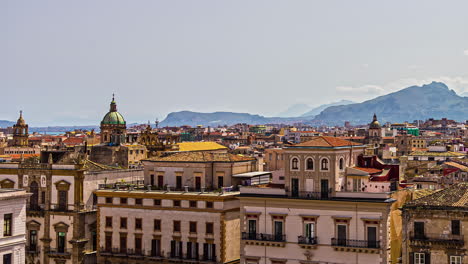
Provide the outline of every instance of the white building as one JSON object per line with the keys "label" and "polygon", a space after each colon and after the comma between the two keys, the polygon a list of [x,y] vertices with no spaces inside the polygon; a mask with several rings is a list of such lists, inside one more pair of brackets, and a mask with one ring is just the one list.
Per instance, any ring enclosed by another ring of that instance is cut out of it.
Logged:
{"label": "white building", "polygon": [[13,189],[0,189],[0,259],[3,264],[21,264],[25,263],[26,224],[26,200],[28,196],[25,190]]}

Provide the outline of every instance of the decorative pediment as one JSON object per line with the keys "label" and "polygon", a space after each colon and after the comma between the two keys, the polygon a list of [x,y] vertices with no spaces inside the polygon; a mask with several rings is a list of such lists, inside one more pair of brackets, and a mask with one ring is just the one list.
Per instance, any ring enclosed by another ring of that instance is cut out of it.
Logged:
{"label": "decorative pediment", "polygon": [[68,231],[69,225],[65,224],[67,223],[61,222],[59,222],[53,225],[56,232],[64,232],[66,233]]}
{"label": "decorative pediment", "polygon": [[0,188],[14,188],[14,186],[15,182],[9,179],[5,179],[1,181],[0,182]]}
{"label": "decorative pediment", "polygon": [[28,230],[39,230],[41,225],[40,223],[34,220],[32,220],[26,223],[26,225]]}
{"label": "decorative pediment", "polygon": [[57,185],[56,186],[57,190],[62,191],[68,191],[70,188],[71,183],[70,185],[70,183],[64,180],[61,180],[53,184]]}

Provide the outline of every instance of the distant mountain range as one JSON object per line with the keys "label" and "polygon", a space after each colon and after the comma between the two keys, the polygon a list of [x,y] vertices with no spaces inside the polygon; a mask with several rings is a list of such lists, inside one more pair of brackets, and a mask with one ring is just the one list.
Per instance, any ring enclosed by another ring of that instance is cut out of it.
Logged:
{"label": "distant mountain range", "polygon": [[239,123],[256,124],[279,123],[291,123],[297,121],[304,120],[300,118],[265,117],[258,115],[254,115],[246,113],[221,112],[207,113],[203,113],[188,111],[181,111],[179,112],[172,112],[160,123],[160,127],[169,126],[177,126],[186,125],[195,126],[199,125],[215,127],[221,125],[231,125]]}
{"label": "distant mountain range", "polygon": [[[184,111],[171,113],[161,122],[161,126],[200,125],[208,126],[227,125],[239,123],[259,124],[274,123],[287,123],[302,122],[314,125],[342,125],[346,121],[350,121],[353,125],[366,124],[370,122],[374,113],[376,113],[380,122],[400,122],[418,120],[425,120],[429,118],[434,118],[439,119],[445,117],[459,121],[465,121],[468,117],[468,97],[459,96],[454,91],[449,89],[444,83],[433,82],[429,84],[421,86],[413,86],[360,103],[354,103],[344,100],[334,103],[339,105],[329,106],[321,106],[311,110],[302,116],[294,117],[267,117],[245,113],[222,112],[208,113],[200,113],[188,111]],[[299,109],[304,107],[302,105],[296,108]]]}
{"label": "distant mountain range", "polygon": [[327,104],[324,104],[313,109],[301,115],[303,117],[313,117],[321,113],[322,111],[331,106],[346,105],[355,103],[355,102],[347,100],[342,100],[340,101]]}
{"label": "distant mountain range", "polygon": [[0,128],[5,128],[10,127],[15,124],[15,122],[6,120],[0,120]]}
{"label": "distant mountain range", "polygon": [[330,104],[325,104],[315,107],[313,107],[307,104],[295,104],[289,107],[284,111],[278,114],[277,116],[280,117],[312,117],[319,114],[319,113],[325,109],[330,106],[341,105],[345,105],[350,104],[355,102],[347,100],[341,100],[341,101],[329,103]]}
{"label": "distant mountain range", "polygon": [[444,83],[437,82],[433,82],[429,84],[421,86],[412,86],[399,91],[378,97],[361,103],[328,107],[313,119],[313,123],[334,124],[343,124],[344,121],[349,121],[353,124],[362,124],[369,123],[373,114],[376,113],[380,122],[399,122],[419,120],[425,120],[429,118],[439,119],[444,117],[459,121],[464,121],[468,119],[468,97],[464,97],[457,95],[454,91],[449,89]]}

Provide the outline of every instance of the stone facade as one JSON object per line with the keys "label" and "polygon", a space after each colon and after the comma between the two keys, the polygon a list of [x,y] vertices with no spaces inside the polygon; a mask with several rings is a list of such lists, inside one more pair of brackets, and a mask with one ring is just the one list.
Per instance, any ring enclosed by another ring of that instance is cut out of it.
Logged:
{"label": "stone facade", "polygon": [[14,189],[0,189],[0,261],[5,264],[21,264],[25,263],[25,252],[26,230],[26,200],[29,195],[24,190]]}
{"label": "stone facade", "polygon": [[239,226],[239,201],[234,197],[239,193],[224,193],[172,192],[137,190],[127,190],[118,191],[112,190],[99,190],[95,192],[98,197],[98,208],[99,244],[98,263],[112,263],[116,262],[125,263],[230,263],[239,259],[239,243],[240,239]]}
{"label": "stone facade", "polygon": [[[93,191],[98,188],[99,184],[119,182],[123,180],[130,182],[142,177],[142,171],[137,172],[113,170],[107,171],[101,166],[87,161],[81,164],[71,165],[61,165],[49,163],[12,163],[0,164],[0,182],[8,181],[15,188],[25,189],[32,194],[28,202],[26,224],[28,233],[27,238],[27,244],[30,250],[26,252],[26,263],[77,263],[91,263],[95,262],[96,240],[96,201],[93,197]],[[31,242],[37,240],[37,244],[32,249]]]}

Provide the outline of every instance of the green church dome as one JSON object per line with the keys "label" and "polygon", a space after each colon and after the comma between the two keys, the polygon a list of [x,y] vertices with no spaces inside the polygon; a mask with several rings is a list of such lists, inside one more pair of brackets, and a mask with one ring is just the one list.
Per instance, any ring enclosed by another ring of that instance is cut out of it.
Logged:
{"label": "green church dome", "polygon": [[114,97],[110,105],[110,111],[106,114],[101,122],[101,124],[108,125],[126,125],[125,119],[123,117],[118,111],[117,113],[117,107]]}
{"label": "green church dome", "polygon": [[102,124],[121,125],[125,125],[126,123],[122,115],[118,112],[114,112],[110,111],[112,112],[108,112],[104,117],[101,123]]}

